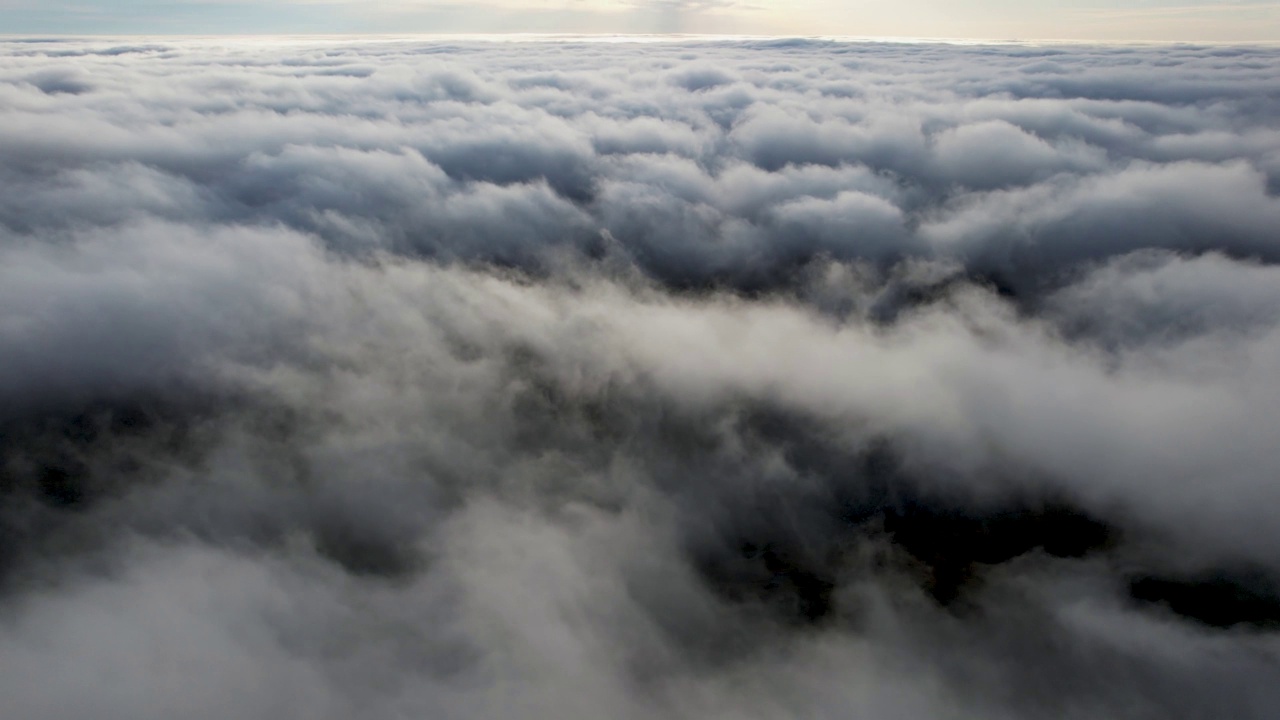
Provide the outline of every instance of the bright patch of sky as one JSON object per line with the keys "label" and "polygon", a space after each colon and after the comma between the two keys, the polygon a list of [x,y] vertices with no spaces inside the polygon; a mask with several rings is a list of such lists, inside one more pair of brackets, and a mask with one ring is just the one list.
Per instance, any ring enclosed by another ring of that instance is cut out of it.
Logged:
{"label": "bright patch of sky", "polygon": [[1116,2],[1057,0],[797,0],[782,2],[775,0],[489,0],[481,3],[439,2],[431,0],[174,0],[0,0],[0,31],[11,34],[101,33],[106,34],[355,33],[719,33],[780,35],[827,35],[1010,39],[1075,39],[1105,41],[1171,41],[1280,42],[1280,2],[1239,0],[1123,0]]}

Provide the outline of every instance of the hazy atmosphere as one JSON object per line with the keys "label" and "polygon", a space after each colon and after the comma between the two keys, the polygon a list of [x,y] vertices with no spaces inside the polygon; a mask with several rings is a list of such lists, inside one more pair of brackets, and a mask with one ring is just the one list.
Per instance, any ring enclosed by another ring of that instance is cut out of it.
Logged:
{"label": "hazy atmosphere", "polygon": [[[1280,706],[1280,49],[1259,45],[950,44],[778,39],[187,38],[36,37],[0,40],[0,692],[6,720],[525,718],[902,718],[1277,718]],[[754,32],[795,14],[795,32],[863,33],[852,13],[827,23],[816,0],[807,13],[739,3],[634,3],[660,29]],[[242,31],[238,12],[283,31],[296,5],[175,4],[173,31]],[[972,32],[930,30],[948,6],[921,2],[921,25],[898,24],[910,1],[875,19],[891,34],[1008,36],[1023,31],[985,22],[1013,4],[977,2]],[[70,1],[55,24],[46,5],[6,4],[20,32],[83,31],[105,6]],[[1253,39],[1275,27],[1271,4],[1204,25],[1204,33]],[[1213,7],[1134,4],[1135,28],[1172,27]],[[618,4],[513,4],[513,12],[566,12],[593,24]],[[1088,12],[1048,2],[1022,4],[1013,19],[1035,28],[1052,6],[1087,29]],[[360,22],[391,27],[394,15],[454,11],[373,2]],[[467,5],[455,30],[502,30]],[[346,19],[354,6],[334,1],[313,17]]]}
{"label": "hazy atmosphere", "polygon": [[494,0],[478,3],[401,0],[194,0],[160,3],[149,0],[0,0],[1,33],[114,33],[191,34],[236,33],[673,33],[780,35],[785,34],[1010,39],[1068,39],[1098,41],[1163,41],[1280,42],[1280,2],[1265,0],[799,0]]}

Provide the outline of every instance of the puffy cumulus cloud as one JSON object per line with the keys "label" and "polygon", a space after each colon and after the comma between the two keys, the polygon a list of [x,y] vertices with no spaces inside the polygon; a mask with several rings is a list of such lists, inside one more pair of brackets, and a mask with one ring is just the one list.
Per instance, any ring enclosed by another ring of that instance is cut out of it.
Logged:
{"label": "puffy cumulus cloud", "polygon": [[151,45],[99,41],[8,42],[0,68],[0,687],[10,717],[837,717],[1272,717],[1280,705],[1280,534],[1272,518],[1280,497],[1280,280],[1277,275],[1277,54],[1271,49],[933,46],[792,41],[641,44],[424,41],[196,41]]}

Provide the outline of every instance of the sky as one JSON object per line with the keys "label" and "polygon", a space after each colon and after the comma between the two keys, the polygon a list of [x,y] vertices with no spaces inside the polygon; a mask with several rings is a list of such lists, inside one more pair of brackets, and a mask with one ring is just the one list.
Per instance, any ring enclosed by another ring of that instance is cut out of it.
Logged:
{"label": "sky", "polygon": [[940,0],[745,0],[492,0],[482,3],[436,2],[429,0],[269,0],[262,2],[115,0],[0,0],[0,25],[7,33],[82,34],[479,33],[662,33],[871,36],[1034,40],[1270,42],[1280,40],[1280,3],[1263,0],[1179,1],[1122,0],[1118,2],[1054,0],[972,0],[963,3]]}

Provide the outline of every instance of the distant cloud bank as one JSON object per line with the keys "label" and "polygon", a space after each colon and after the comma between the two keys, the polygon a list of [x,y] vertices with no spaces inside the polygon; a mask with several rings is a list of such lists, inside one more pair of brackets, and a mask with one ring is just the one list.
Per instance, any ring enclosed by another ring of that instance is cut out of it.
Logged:
{"label": "distant cloud bank", "polygon": [[940,45],[787,40],[632,43],[214,39],[139,43],[74,40],[0,41],[0,692],[9,718],[945,718],[1272,718],[1280,705],[1280,208],[1280,50],[1263,48]]}

